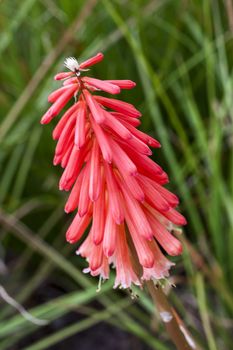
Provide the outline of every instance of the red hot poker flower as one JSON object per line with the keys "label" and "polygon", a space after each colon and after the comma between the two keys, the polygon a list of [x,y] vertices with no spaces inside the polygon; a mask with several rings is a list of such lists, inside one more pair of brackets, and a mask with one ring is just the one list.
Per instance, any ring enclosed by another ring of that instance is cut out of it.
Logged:
{"label": "red hot poker flower", "polygon": [[[48,100],[53,104],[41,119],[41,124],[47,124],[62,111],[65,106],[71,99],[75,98],[75,102],[64,114],[59,121],[53,132],[53,137],[57,142],[54,159],[54,165],[60,164],[64,169],[59,185],[60,190],[71,191],[64,209],[67,213],[77,211],[72,223],[65,234],[68,242],[74,244],[82,238],[88,227],[90,231],[76,253],[86,258],[89,266],[85,271],[94,276],[100,275],[103,279],[107,279],[109,275],[109,266],[112,262],[116,268],[115,287],[120,286],[127,289],[132,283],[140,286],[143,280],[158,279],[166,277],[170,268],[174,264],[167,259],[161,251],[160,246],[171,256],[179,255],[182,251],[181,243],[172,235],[171,231],[174,225],[185,225],[186,219],[174,209],[179,203],[178,198],[163,186],[168,182],[168,177],[161,167],[150,159],[151,151],[149,147],[160,147],[159,142],[135,128],[140,124],[141,113],[132,105],[114,98],[104,97],[94,94],[100,90],[111,94],[119,94],[122,89],[132,89],[136,84],[129,80],[101,80],[89,77],[81,77],[81,73],[91,66],[103,60],[103,53],[97,55],[80,64],[73,57],[65,59],[65,65],[70,71],[57,74],[54,80],[63,80],[63,86],[50,94]],[[129,239],[133,244],[143,271],[140,280],[135,272],[133,267]]]}

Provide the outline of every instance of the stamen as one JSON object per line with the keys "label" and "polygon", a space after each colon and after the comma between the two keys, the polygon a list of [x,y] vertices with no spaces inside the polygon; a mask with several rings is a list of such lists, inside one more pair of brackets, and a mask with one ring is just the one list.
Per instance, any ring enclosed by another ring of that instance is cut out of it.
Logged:
{"label": "stamen", "polygon": [[64,66],[66,67],[70,70],[75,73],[78,71],[79,71],[79,64],[77,60],[73,57],[70,57],[66,58],[64,62]]}
{"label": "stamen", "polygon": [[101,291],[101,288],[103,279],[101,275],[100,274],[99,279],[98,285],[96,291],[97,293]]}

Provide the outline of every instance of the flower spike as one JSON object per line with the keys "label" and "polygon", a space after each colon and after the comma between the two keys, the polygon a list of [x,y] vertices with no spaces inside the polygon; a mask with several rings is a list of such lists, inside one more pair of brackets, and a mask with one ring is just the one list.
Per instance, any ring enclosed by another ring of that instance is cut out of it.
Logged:
{"label": "flower spike", "polygon": [[[168,181],[168,177],[161,167],[148,157],[152,154],[150,147],[159,148],[161,143],[136,128],[140,123],[141,113],[133,105],[115,98],[104,97],[99,94],[100,90],[114,95],[120,93],[121,89],[133,89],[136,85],[132,80],[102,80],[81,75],[88,68],[102,61],[104,57],[101,52],[80,64],[74,57],[67,57],[63,65],[70,71],[58,73],[54,80],[64,80],[62,86],[49,95],[48,100],[52,105],[41,119],[41,124],[46,124],[59,115],[69,101],[73,100],[73,105],[67,109],[57,124],[53,132],[53,139],[57,141],[54,160],[54,165],[61,164],[64,170],[59,185],[60,190],[71,191],[65,206],[65,213],[76,211],[74,219],[66,233],[66,238],[69,243],[75,244],[86,234],[85,240],[76,252],[86,259],[90,266],[83,272],[89,272],[93,277],[99,275],[101,279],[109,279],[109,265],[113,263],[116,268],[116,275],[114,287],[130,288],[132,284],[141,285],[144,280],[155,280],[167,277],[170,269],[174,264],[167,259],[162,252],[160,246],[170,256],[182,254],[182,247],[180,241],[171,233],[175,225],[185,225],[187,220],[175,209],[179,202],[178,198],[163,186]],[[132,244],[141,266],[142,276],[138,275],[132,260]]]}

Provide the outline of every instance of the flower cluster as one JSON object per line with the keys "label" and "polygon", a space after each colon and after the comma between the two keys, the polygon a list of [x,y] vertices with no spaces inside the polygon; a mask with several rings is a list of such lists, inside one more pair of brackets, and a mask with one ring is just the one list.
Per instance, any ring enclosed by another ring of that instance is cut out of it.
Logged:
{"label": "flower cluster", "polygon": [[[102,80],[80,75],[89,67],[103,60],[103,54],[100,53],[80,64],[75,58],[67,58],[64,64],[70,70],[56,75],[54,80],[63,80],[63,86],[50,94],[48,100],[52,105],[41,119],[41,124],[46,124],[56,117],[71,99],[75,98],[73,105],[66,110],[53,131],[53,137],[57,142],[54,159],[54,165],[60,164],[64,171],[61,177],[59,185],[60,190],[71,191],[65,206],[66,213],[78,210],[66,234],[66,238],[69,243],[77,243],[82,237],[88,227],[90,231],[76,253],[87,259],[89,266],[86,270],[94,276],[99,275],[106,280],[109,275],[109,265],[113,264],[116,269],[115,287],[120,286],[124,288],[130,287],[132,283],[139,285],[145,280],[164,278],[173,264],[162,254],[160,246],[171,256],[182,254],[182,247],[180,241],[172,235],[172,228],[176,225],[182,225],[186,223],[185,218],[174,209],[178,204],[178,198],[162,186],[168,182],[168,177],[161,167],[149,158],[152,153],[149,147],[160,147],[159,142],[136,128],[140,123],[141,113],[131,104],[112,98],[104,97],[94,94],[100,90],[114,95],[120,93],[121,89],[132,89],[136,84],[129,80]],[[143,271],[141,277],[136,274],[132,263],[132,250],[129,246],[133,246]]]}

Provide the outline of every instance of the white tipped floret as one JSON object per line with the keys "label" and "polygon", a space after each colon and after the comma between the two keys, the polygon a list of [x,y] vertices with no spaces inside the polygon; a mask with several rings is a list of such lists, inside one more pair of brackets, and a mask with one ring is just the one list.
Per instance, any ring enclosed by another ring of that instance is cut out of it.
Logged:
{"label": "white tipped floret", "polygon": [[77,60],[73,57],[69,57],[67,58],[66,58],[64,62],[64,66],[66,67],[73,72],[75,72],[79,71],[79,64]]}

